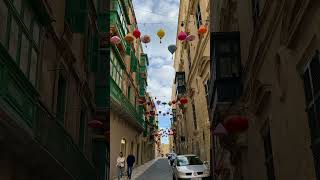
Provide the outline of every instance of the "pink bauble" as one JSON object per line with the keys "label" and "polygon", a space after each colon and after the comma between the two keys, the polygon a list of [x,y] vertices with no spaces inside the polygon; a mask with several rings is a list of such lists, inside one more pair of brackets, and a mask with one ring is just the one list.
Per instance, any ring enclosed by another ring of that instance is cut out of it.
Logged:
{"label": "pink bauble", "polygon": [[148,43],[152,40],[151,39],[149,35],[145,35],[141,37],[141,41],[144,43]]}
{"label": "pink bauble", "polygon": [[185,32],[181,31],[182,32],[179,32],[178,36],[178,40],[183,41],[187,38],[187,34]]}
{"label": "pink bauble", "polygon": [[195,38],[195,36],[193,35],[189,35],[186,37],[186,41],[193,41]]}
{"label": "pink bauble", "polygon": [[110,38],[110,42],[114,44],[118,44],[122,41],[121,40],[118,36],[114,36]]}

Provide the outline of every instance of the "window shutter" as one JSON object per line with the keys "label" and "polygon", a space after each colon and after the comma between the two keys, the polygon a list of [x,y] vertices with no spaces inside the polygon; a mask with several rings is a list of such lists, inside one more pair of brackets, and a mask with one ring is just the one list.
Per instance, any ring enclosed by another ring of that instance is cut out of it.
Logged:
{"label": "window shutter", "polygon": [[130,52],[132,53],[131,56],[131,71],[133,72],[137,72],[138,59],[137,58],[134,53],[135,52]]}

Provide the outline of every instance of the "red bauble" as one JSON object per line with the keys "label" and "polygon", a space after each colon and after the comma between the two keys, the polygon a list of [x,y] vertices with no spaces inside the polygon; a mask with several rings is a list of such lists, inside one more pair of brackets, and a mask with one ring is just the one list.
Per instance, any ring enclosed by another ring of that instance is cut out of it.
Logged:
{"label": "red bauble", "polygon": [[188,103],[188,99],[186,98],[181,98],[180,101],[181,104],[187,104]]}
{"label": "red bauble", "polygon": [[133,32],[133,36],[136,38],[140,38],[141,34],[141,32],[137,29],[136,28]]}
{"label": "red bauble", "polygon": [[224,125],[225,129],[230,133],[233,133],[242,132],[248,129],[249,125],[248,120],[246,117],[240,116],[230,116],[225,120]]}

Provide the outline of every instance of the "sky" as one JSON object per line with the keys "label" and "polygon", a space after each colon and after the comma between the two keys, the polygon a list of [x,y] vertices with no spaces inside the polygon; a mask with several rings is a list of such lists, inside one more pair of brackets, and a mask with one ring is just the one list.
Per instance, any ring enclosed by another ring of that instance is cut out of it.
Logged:
{"label": "sky", "polygon": [[[147,46],[143,45],[144,53],[147,54],[149,59],[148,76],[147,80],[148,84],[147,90],[152,97],[156,97],[162,101],[169,102],[171,99],[172,86],[175,74],[175,71],[173,67],[173,63],[172,54],[168,50],[168,46],[176,43],[177,26],[178,22],[179,6],[179,0],[132,0],[139,29],[142,35],[150,35],[152,41]],[[170,116],[158,115],[159,125],[159,129],[163,129],[170,128]],[[161,44],[156,32],[161,28],[166,32]],[[167,112],[171,108],[167,105],[161,105],[156,107],[158,111]],[[168,138],[163,137],[161,141],[166,144],[168,143]]]}

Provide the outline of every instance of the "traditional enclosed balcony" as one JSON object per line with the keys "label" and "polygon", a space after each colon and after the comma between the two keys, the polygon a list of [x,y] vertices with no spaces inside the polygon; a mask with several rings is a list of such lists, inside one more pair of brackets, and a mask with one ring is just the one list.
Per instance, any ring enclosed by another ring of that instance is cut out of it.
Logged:
{"label": "traditional enclosed balcony", "polygon": [[185,72],[176,72],[175,78],[175,82],[174,83],[176,84],[177,94],[178,97],[184,95],[186,92],[186,87],[185,76]]}
{"label": "traditional enclosed balcony", "polygon": [[138,128],[142,130],[146,129],[145,128],[145,122],[142,115],[138,113],[135,107],[126,96],[125,96],[120,88],[116,82],[110,77],[110,97],[111,109],[116,112],[123,118],[128,120],[129,121]]}
{"label": "traditional enclosed balcony", "polygon": [[231,103],[237,100],[240,96],[242,91],[241,72],[240,47],[240,36],[239,32],[217,32],[211,34],[211,54],[212,58],[211,65],[211,77],[209,91],[209,104],[211,107],[215,104],[220,104]]}
{"label": "traditional enclosed balcony", "polygon": [[[38,92],[11,58],[4,48],[0,44],[0,80],[1,84],[0,89],[0,126],[4,128],[0,130],[7,136],[2,143],[6,144],[7,147],[13,146],[17,150],[16,155],[23,157],[18,160],[32,161],[32,165],[37,166],[46,165],[46,167],[56,174],[68,172],[65,176],[69,179],[70,177],[81,180],[89,179],[96,180],[97,178],[95,169],[79,147],[60,122],[48,111],[40,104]],[[61,165],[58,167],[56,162]]]}

